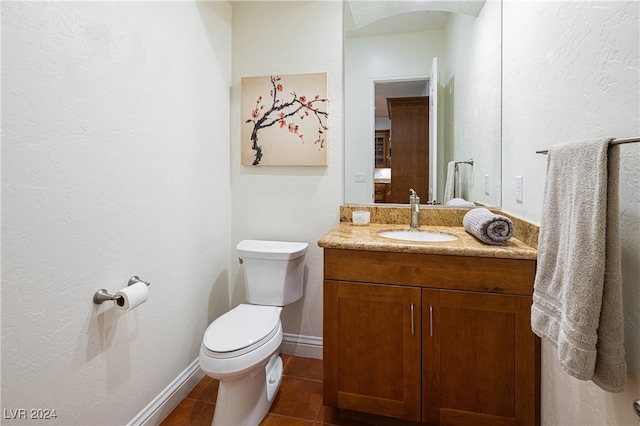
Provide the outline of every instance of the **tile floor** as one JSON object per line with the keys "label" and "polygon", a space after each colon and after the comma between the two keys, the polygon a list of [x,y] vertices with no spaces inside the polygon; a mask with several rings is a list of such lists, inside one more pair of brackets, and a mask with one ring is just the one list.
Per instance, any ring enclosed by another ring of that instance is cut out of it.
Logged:
{"label": "tile floor", "polygon": [[[316,426],[325,425],[348,426],[359,426],[365,423],[341,419],[336,409],[323,405],[322,388],[323,367],[322,360],[285,355],[281,355],[284,363],[284,370],[281,385],[277,396],[268,414],[262,422],[260,426]],[[210,426],[213,416],[218,384],[216,380],[205,376],[201,381],[161,424],[161,426]]]}

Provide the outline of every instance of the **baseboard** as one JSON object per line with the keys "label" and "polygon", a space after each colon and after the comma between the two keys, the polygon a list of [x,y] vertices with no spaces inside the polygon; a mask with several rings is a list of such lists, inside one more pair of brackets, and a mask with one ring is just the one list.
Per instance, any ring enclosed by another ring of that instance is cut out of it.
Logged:
{"label": "baseboard", "polygon": [[160,424],[173,410],[189,393],[205,375],[199,367],[198,359],[196,359],[181,373],[153,400],[133,419],[128,424],[128,426],[155,426]]}
{"label": "baseboard", "polygon": [[323,341],[322,337],[300,335],[288,333],[284,333],[283,338],[283,342],[281,346],[281,353],[297,356],[319,359],[322,359],[322,355]]}
{"label": "baseboard", "polygon": [[[155,426],[161,423],[173,410],[189,393],[205,375],[199,367],[198,359],[196,359],[181,373],[155,398],[133,419],[129,422],[127,426]],[[282,353],[291,355],[318,359],[322,359],[322,349],[323,341],[321,337],[299,335],[288,333],[284,333],[281,348]]]}

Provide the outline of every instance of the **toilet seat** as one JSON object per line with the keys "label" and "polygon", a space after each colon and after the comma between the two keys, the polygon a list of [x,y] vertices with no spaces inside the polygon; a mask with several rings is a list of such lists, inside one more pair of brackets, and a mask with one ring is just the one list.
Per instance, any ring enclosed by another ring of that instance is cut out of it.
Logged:
{"label": "toilet seat", "polygon": [[280,313],[283,307],[241,304],[212,322],[206,330],[203,341],[203,347],[210,358],[230,358],[237,357],[257,349],[273,338],[280,329]]}

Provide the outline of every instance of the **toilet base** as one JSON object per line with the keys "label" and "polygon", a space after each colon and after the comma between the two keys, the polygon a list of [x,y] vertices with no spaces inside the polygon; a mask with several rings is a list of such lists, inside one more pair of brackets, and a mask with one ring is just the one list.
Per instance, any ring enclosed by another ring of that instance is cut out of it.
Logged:
{"label": "toilet base", "polygon": [[269,410],[280,386],[283,368],[283,363],[277,351],[271,357],[267,363],[249,374],[234,380],[220,380],[212,426],[230,426],[234,425],[243,426],[259,425]]}

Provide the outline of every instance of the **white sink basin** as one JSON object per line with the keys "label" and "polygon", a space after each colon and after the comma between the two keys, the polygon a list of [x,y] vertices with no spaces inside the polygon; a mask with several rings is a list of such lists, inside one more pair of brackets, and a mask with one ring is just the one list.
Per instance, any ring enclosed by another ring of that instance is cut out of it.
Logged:
{"label": "white sink basin", "polygon": [[408,241],[425,242],[444,242],[457,240],[458,238],[452,235],[438,232],[433,232],[414,230],[402,230],[398,231],[387,231],[379,232],[378,235],[385,238]]}

